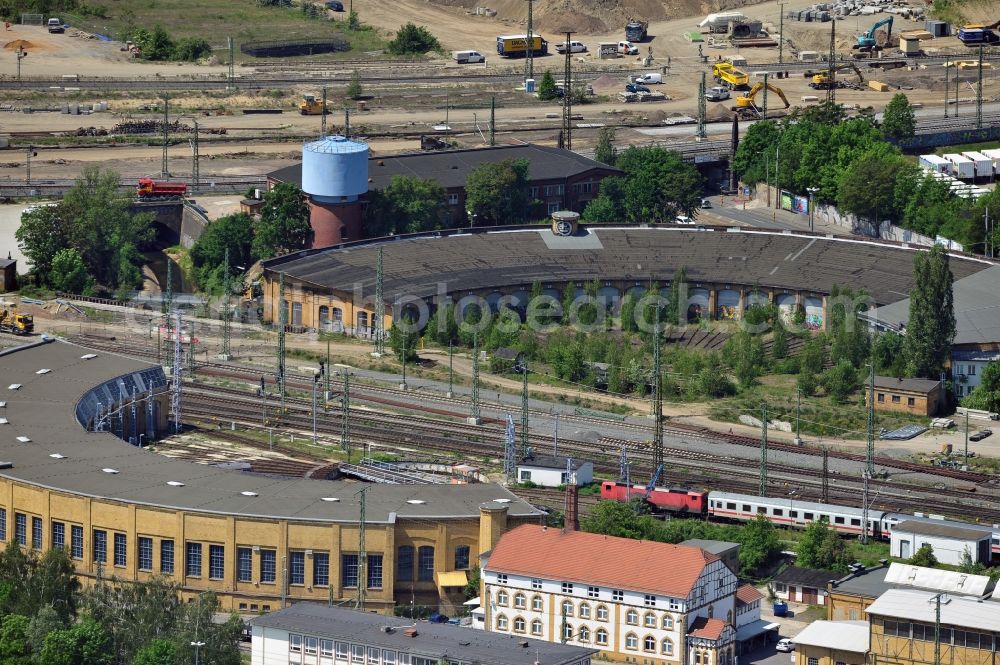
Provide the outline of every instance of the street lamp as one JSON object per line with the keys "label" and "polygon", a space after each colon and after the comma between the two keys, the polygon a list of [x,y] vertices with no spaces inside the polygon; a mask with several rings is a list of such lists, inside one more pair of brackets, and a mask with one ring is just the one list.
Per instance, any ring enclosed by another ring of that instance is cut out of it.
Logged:
{"label": "street lamp", "polygon": [[814,231],[814,214],[813,197],[815,193],[819,191],[819,188],[815,187],[807,187],[808,196],[809,214],[809,228],[810,232]]}
{"label": "street lamp", "polygon": [[195,648],[195,665],[200,665],[200,647],[205,646],[205,642],[201,641],[193,641],[189,644]]}

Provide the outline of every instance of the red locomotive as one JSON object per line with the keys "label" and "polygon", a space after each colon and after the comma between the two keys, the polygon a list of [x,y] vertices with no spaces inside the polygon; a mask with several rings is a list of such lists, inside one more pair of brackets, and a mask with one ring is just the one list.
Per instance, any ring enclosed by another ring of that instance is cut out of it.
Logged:
{"label": "red locomotive", "polygon": [[184,182],[175,182],[155,181],[150,178],[140,178],[138,181],[137,194],[139,198],[160,198],[181,197],[186,194],[187,186]]}
{"label": "red locomotive", "polygon": [[626,483],[606,481],[601,484],[601,498],[608,500],[626,501],[632,498],[641,498],[651,505],[655,511],[679,514],[706,515],[708,492],[671,489],[633,485],[630,492]]}

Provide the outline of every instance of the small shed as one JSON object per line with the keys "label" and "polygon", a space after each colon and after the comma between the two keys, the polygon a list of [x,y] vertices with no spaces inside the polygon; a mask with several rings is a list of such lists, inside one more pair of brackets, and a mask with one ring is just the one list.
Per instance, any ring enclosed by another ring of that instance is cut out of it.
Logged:
{"label": "small shed", "polygon": [[828,584],[832,581],[837,579],[840,575],[833,571],[808,569],[795,566],[789,566],[777,574],[773,581],[775,595],[780,599],[789,602],[800,603],[812,605],[821,605],[826,603]]}
{"label": "small shed", "polygon": [[263,207],[264,201],[261,199],[245,199],[240,200],[240,212],[248,214],[252,216],[256,216],[260,214]]}
{"label": "small shed", "polygon": [[0,259],[0,293],[13,291],[17,289],[17,277],[16,260],[12,259],[9,254],[8,259]]}
{"label": "small shed", "polygon": [[697,547],[711,554],[718,556],[729,569],[738,575],[740,568],[739,555],[740,547],[739,543],[718,540],[696,539],[688,539],[679,544],[683,546],[688,546]]}
{"label": "small shed", "polygon": [[810,624],[795,637],[795,654],[792,661],[797,665],[864,665],[868,660],[870,629],[868,621],[835,621],[819,620]]}
{"label": "small shed", "polygon": [[961,565],[963,553],[967,550],[974,562],[989,563],[991,558],[991,531],[987,529],[959,526],[931,521],[908,520],[895,525],[892,529],[890,543],[890,555],[902,559],[908,559],[924,545],[930,545],[937,560],[942,563],[950,565]]}
{"label": "small shed", "polygon": [[559,456],[539,455],[532,453],[520,461],[517,467],[517,477],[519,482],[529,482],[542,487],[558,487],[570,483],[570,473],[576,474],[576,485],[585,485],[593,482],[593,462]]}
{"label": "small shed", "polygon": [[[875,410],[889,412],[899,412],[919,416],[932,416],[937,414],[942,398],[941,382],[932,380],[895,377],[876,376],[874,380]],[[870,391],[865,390],[866,403],[870,396]]]}
{"label": "small shed", "polygon": [[510,348],[500,347],[495,350],[490,357],[490,371],[494,373],[504,373],[511,372],[520,373],[524,371],[525,367],[525,357],[524,353]]}

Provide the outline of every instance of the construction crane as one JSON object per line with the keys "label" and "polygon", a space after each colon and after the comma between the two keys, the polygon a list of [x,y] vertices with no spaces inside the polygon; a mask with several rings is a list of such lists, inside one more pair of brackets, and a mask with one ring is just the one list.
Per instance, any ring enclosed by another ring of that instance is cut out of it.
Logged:
{"label": "construction crane", "polygon": [[[761,117],[761,112],[756,105],[754,100],[757,94],[765,89],[765,84],[761,82],[757,82],[746,96],[735,97],[735,104],[732,108],[742,119]],[[777,94],[784,104],[785,109],[789,108],[790,104],[783,91],[778,87],[768,83],[766,86],[767,90]]]}
{"label": "construction crane", "polygon": [[[824,90],[828,88],[834,80],[830,76],[830,68],[816,72],[811,76],[810,87]],[[857,75],[859,80],[859,84],[864,84],[864,78],[860,69],[853,63],[846,63],[832,68],[834,72],[839,72],[848,69],[853,69]],[[839,87],[843,85],[840,81],[836,81],[836,85]]]}
{"label": "construction crane", "polygon": [[1000,28],[1000,20],[989,25],[981,24],[970,24],[963,26],[959,29],[958,38],[962,43],[968,46],[977,46],[983,44],[991,44],[1000,42],[1000,36],[993,32],[994,29]]}
{"label": "construction crane", "polygon": [[731,89],[746,89],[749,83],[749,77],[747,73],[742,70],[735,67],[732,63],[726,62],[720,62],[713,65],[712,72],[717,81],[726,85]]}
{"label": "construction crane", "polygon": [[[857,50],[864,52],[869,52],[873,50],[880,50],[890,42],[893,23],[893,16],[889,16],[874,23],[868,31],[857,37],[857,43],[852,47]],[[887,29],[883,31],[879,29],[884,27]]]}

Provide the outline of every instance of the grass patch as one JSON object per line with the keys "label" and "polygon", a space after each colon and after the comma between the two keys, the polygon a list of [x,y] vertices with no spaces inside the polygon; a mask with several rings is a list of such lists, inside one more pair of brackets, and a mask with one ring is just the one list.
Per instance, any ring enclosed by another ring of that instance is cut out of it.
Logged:
{"label": "grass patch", "polygon": [[967,151],[975,151],[980,152],[983,150],[996,149],[1000,148],[1000,141],[991,141],[987,142],[963,144],[946,146],[936,148],[934,154],[939,155],[943,155],[949,153],[959,153]]}

